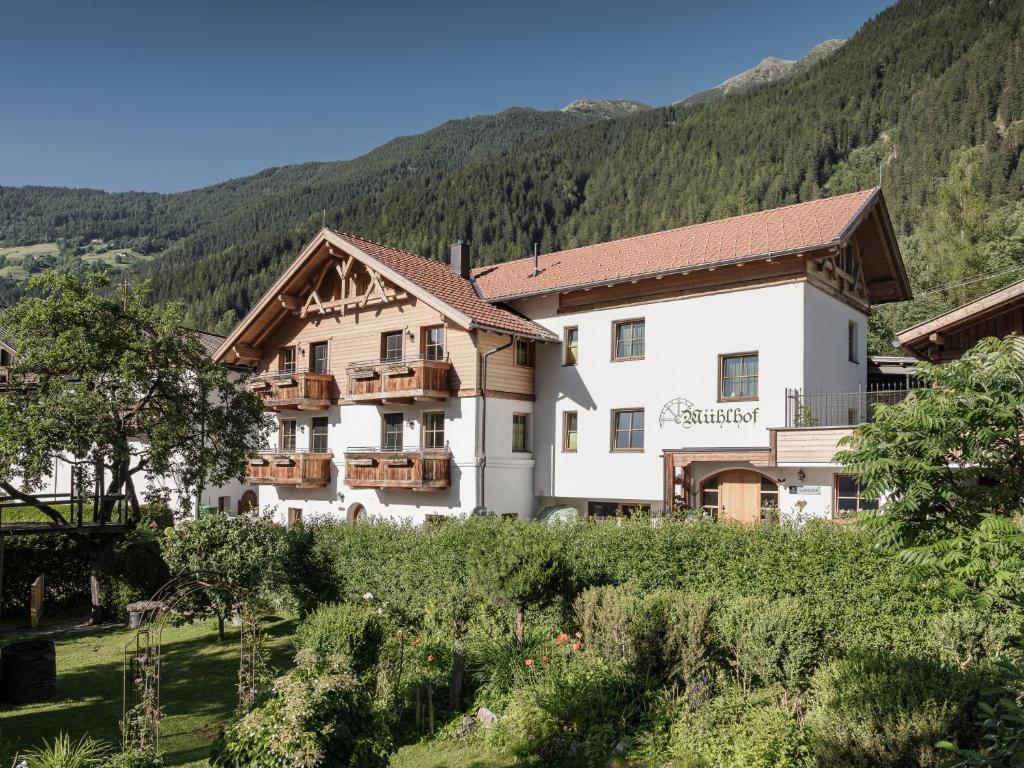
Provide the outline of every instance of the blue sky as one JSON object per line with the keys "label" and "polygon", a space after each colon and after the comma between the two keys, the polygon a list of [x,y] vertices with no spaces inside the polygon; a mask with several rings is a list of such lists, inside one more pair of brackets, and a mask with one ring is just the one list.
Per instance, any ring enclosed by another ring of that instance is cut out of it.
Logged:
{"label": "blue sky", "polygon": [[245,2],[174,0],[94,1],[0,0],[0,185],[34,184],[170,191],[202,186],[276,165],[354,157],[394,137],[424,131],[448,119],[495,112],[513,105],[554,110],[577,98],[633,98],[660,106],[711,86],[770,55],[796,59],[822,39],[848,36],[890,3],[886,0],[795,0],[785,3],[766,0],[687,0],[462,2],[252,0]]}

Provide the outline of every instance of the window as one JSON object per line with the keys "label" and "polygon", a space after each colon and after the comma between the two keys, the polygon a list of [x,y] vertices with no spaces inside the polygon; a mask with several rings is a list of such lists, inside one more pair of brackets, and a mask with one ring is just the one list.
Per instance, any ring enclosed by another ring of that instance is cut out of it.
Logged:
{"label": "window", "polygon": [[444,360],[446,356],[445,349],[446,335],[444,326],[436,326],[424,329],[423,333],[424,357],[428,360]]}
{"label": "window", "polygon": [[859,363],[858,332],[858,324],[855,320],[848,323],[848,361],[854,363]]}
{"label": "window", "polygon": [[314,417],[312,420],[311,443],[311,451],[315,453],[328,453],[328,417]]}
{"label": "window", "polygon": [[564,452],[577,452],[578,419],[578,413],[575,411],[566,411],[563,415],[563,443],[562,447]]}
{"label": "window", "polygon": [[717,476],[706,479],[701,486],[701,496],[700,505],[704,512],[713,520],[717,520],[720,506],[720,487],[719,478]]}
{"label": "window", "polygon": [[617,516],[618,512],[618,504],[614,502],[604,502],[590,501],[587,505],[587,514],[588,518],[599,519],[604,519]]}
{"label": "window", "polygon": [[779,489],[778,484],[766,477],[762,477],[760,488],[760,520],[766,522],[777,522],[779,513]]}
{"label": "window", "polygon": [[613,430],[612,451],[642,451],[644,447],[644,411],[640,409],[630,409],[628,410],[615,410],[612,414],[612,424]]}
{"label": "window", "polygon": [[756,400],[758,396],[758,352],[720,355],[719,385],[719,401],[738,400]]}
{"label": "window", "polygon": [[422,416],[422,425],[423,433],[422,446],[426,449],[443,449],[445,446],[445,437],[444,412],[425,412]]}
{"label": "window", "polygon": [[320,342],[315,342],[310,345],[310,368],[313,373],[329,373],[328,343],[325,340]]}
{"label": "window", "polygon": [[516,366],[527,367],[534,367],[534,347],[533,342],[525,339],[516,339],[514,361]]}
{"label": "window", "polygon": [[288,526],[291,527],[302,523],[302,508],[288,508],[287,514],[288,516]]}
{"label": "window", "polygon": [[6,349],[0,347],[0,366],[8,367],[9,366],[13,366],[13,357],[10,352]]}
{"label": "window", "polygon": [[296,421],[293,419],[282,419],[280,422],[279,435],[279,450],[286,452],[294,452],[296,449]]}
{"label": "window", "polygon": [[833,519],[846,519],[854,517],[857,513],[867,510],[877,510],[878,506],[877,501],[863,499],[858,477],[854,475],[844,474],[836,474],[834,480],[834,494]]}
{"label": "window", "polygon": [[402,359],[403,355],[403,331],[395,331],[382,334],[381,350],[381,358],[385,361],[397,361]]}
{"label": "window", "polygon": [[296,369],[296,349],[293,347],[285,347],[280,350],[278,369],[280,373],[294,373]]}
{"label": "window", "polygon": [[569,366],[573,366],[578,364],[578,357],[579,335],[578,327],[567,327],[564,332],[564,355],[563,364]]}
{"label": "window", "polygon": [[645,355],[645,321],[641,319],[616,322],[613,327],[614,331],[613,360],[628,360],[643,359]]}
{"label": "window", "polygon": [[513,413],[512,436],[512,450],[516,452],[526,452],[529,450],[528,435],[528,414],[524,413]]}
{"label": "window", "polygon": [[404,416],[402,413],[389,413],[382,416],[382,446],[384,450],[390,450],[399,451],[403,450]]}
{"label": "window", "polygon": [[232,500],[230,496],[219,496],[218,499],[218,512],[225,513],[230,513],[231,509],[231,504]]}

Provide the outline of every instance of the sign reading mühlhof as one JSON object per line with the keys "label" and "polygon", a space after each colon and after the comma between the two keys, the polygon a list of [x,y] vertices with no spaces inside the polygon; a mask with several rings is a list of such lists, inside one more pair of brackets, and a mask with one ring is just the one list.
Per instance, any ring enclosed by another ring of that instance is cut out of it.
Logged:
{"label": "sign reading m\u00fchlhof", "polygon": [[759,407],[750,409],[739,406],[733,406],[706,408],[698,408],[691,402],[683,398],[677,398],[665,404],[659,417],[659,425],[663,427],[667,423],[672,423],[680,425],[686,429],[696,425],[713,425],[723,428],[730,426],[740,426],[757,424]]}

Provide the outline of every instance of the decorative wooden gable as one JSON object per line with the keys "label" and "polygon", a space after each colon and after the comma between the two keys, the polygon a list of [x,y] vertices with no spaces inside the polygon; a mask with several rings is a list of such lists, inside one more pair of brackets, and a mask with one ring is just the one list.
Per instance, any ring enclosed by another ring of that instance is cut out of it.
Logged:
{"label": "decorative wooden gable", "polygon": [[293,293],[278,293],[277,300],[285,309],[302,318],[324,316],[335,314],[343,316],[347,313],[368,308],[375,308],[409,299],[409,293],[390,282],[377,270],[352,255],[330,246],[326,246],[322,265],[314,272],[312,278],[293,288]]}
{"label": "decorative wooden gable", "polygon": [[811,272],[838,292],[860,304],[866,306],[870,305],[868,286],[865,277],[864,265],[857,239],[853,236],[849,243],[839,248],[830,249],[825,255],[811,260]]}

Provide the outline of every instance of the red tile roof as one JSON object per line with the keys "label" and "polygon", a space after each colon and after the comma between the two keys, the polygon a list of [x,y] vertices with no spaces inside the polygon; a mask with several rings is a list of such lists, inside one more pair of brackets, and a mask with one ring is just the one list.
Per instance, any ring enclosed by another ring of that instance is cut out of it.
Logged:
{"label": "red tile roof", "polygon": [[820,199],[759,212],[542,255],[539,260],[540,273],[532,277],[533,257],[474,269],[473,278],[482,296],[491,301],[562,290],[593,284],[602,284],[654,274],[675,272],[723,262],[734,262],[790,252],[797,252],[835,244],[879,192],[876,188],[829,198]]}
{"label": "red tile roof", "polygon": [[505,308],[491,304],[479,297],[470,282],[453,272],[449,265],[354,236],[343,232],[334,233],[382,264],[438,298],[444,303],[468,316],[474,323],[485,327],[541,339],[556,340],[556,336],[539,325]]}

